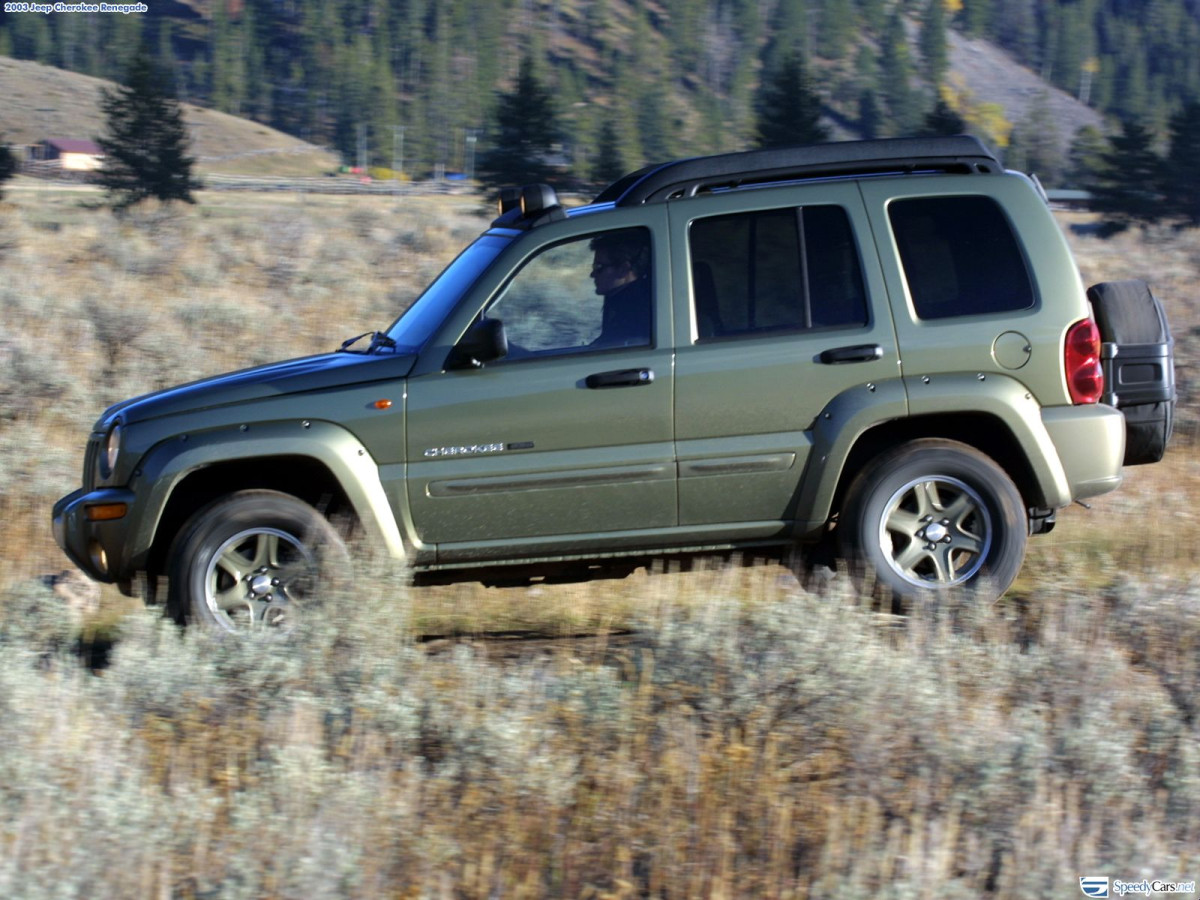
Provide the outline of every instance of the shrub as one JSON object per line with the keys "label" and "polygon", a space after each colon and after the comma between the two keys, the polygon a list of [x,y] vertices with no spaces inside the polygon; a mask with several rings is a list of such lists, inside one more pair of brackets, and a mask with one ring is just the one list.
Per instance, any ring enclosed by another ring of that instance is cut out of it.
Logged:
{"label": "shrub", "polygon": [[[23,896],[119,895],[349,897],[448,891],[462,897],[623,895],[667,897],[803,895],[1046,896],[1070,890],[1081,872],[1181,874],[1200,819],[1199,747],[1189,705],[1195,688],[1196,587],[1114,583],[1104,604],[1066,593],[1041,598],[1046,613],[1037,621],[965,598],[953,608],[918,608],[906,619],[878,615],[847,592],[840,577],[815,593],[732,569],[646,590],[645,616],[634,644],[587,661],[569,650],[493,659],[485,643],[429,652],[413,644],[402,586],[331,598],[330,614],[285,640],[232,641],[195,629],[182,632],[150,611],[131,616],[103,678],[75,665],[50,599],[29,586],[8,594],[0,658],[0,826],[0,893]],[[382,572],[375,585],[396,585],[395,573]]]}

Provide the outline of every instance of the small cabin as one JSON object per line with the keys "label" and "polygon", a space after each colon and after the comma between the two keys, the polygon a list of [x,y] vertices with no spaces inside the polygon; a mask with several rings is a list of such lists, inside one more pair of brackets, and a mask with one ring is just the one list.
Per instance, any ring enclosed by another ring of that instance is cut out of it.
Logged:
{"label": "small cabin", "polygon": [[43,161],[58,161],[61,169],[68,171],[86,172],[100,170],[104,154],[102,149],[91,140],[52,138],[38,142],[33,149],[34,158]]}

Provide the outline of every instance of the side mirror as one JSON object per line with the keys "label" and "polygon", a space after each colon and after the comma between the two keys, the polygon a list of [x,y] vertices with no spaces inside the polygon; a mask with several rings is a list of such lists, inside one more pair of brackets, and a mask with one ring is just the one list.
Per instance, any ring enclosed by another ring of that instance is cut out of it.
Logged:
{"label": "side mirror", "polygon": [[502,320],[484,318],[472,324],[451,352],[447,360],[446,367],[451,369],[472,367],[480,368],[488,363],[504,357],[508,352],[508,343]]}

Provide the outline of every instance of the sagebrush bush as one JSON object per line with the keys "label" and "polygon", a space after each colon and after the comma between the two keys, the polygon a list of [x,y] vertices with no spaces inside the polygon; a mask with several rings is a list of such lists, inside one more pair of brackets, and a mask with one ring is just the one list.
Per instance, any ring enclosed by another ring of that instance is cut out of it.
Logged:
{"label": "sagebrush bush", "polygon": [[859,603],[841,577],[810,594],[762,569],[750,576],[730,570],[677,582],[647,580],[641,629],[633,642],[586,659],[568,649],[493,657],[494,644],[462,644],[431,653],[413,642],[404,587],[341,596],[287,639],[238,641],[192,628],[183,632],[150,611],[128,617],[110,665],[98,677],[76,663],[51,597],[28,585],[6,597],[0,673],[0,840],[0,892],[9,897],[163,894],[182,897],[569,896],[940,896],[1052,897],[1072,890],[1081,871],[1181,879],[1189,873],[1200,828],[1200,740],[1189,704],[1195,686],[1196,586],[1114,584],[1102,602],[1071,593],[1045,597],[1038,620],[966,597],[896,618]]}

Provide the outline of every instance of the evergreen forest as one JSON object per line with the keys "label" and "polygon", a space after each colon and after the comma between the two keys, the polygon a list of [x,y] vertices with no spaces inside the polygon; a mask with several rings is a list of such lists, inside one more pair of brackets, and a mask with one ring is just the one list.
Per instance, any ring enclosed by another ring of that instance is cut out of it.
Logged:
{"label": "evergreen forest", "polygon": [[140,46],[172,77],[178,98],[259,121],[340,152],[348,164],[375,167],[415,177],[484,170],[503,133],[520,127],[522,106],[504,103],[522,85],[538,92],[536,108],[551,119],[528,125],[549,141],[541,162],[579,182],[602,180],[608,173],[675,156],[742,149],[773,139],[764,105],[795,101],[795,85],[811,91],[832,134],[812,120],[807,127],[834,139],[919,133],[929,120],[957,116],[955,92],[942,89],[948,76],[948,33],[990,40],[1040,76],[1116,122],[1137,121],[1164,144],[1172,117],[1200,96],[1200,0],[195,0],[154,2],[146,14],[0,14],[0,53],[120,81]]}

